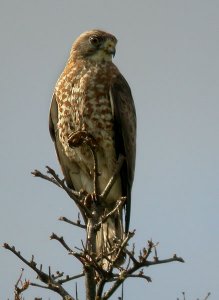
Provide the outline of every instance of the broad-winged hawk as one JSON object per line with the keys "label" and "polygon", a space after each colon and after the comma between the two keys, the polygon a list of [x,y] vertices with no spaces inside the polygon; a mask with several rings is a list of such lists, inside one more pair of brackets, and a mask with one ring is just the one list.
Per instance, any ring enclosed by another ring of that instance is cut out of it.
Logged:
{"label": "broad-winged hawk", "polygon": [[82,189],[89,193],[93,193],[93,162],[91,152],[85,144],[78,147],[70,147],[68,140],[71,134],[78,131],[85,131],[93,136],[97,144],[96,154],[97,154],[99,172],[98,183],[102,192],[114,171],[119,154],[124,155],[126,159],[117,179],[103,204],[109,212],[121,196],[126,196],[127,200],[124,206],[125,212],[125,229],[123,228],[122,211],[111,216],[102,226],[97,236],[97,252],[100,253],[103,249],[110,250],[115,239],[122,240],[125,231],[127,232],[129,227],[131,198],[131,191],[134,175],[136,148],[136,117],[134,103],[129,85],[112,61],[115,51],[117,40],[112,34],[99,30],[91,30],[80,35],[73,44],[68,61],[56,84],[50,111],[50,132],[55,145],[58,158],[68,187],[78,191]]}

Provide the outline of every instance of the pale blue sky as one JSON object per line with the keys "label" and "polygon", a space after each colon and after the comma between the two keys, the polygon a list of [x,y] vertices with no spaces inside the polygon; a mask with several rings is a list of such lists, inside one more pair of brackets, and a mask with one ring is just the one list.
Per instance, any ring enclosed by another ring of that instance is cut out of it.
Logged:
{"label": "pale blue sky", "polygon": [[[50,101],[55,83],[66,61],[72,42],[83,31],[94,28],[104,29],[114,34],[119,40],[115,62],[129,82],[133,92],[138,117],[137,162],[132,204],[131,229],[137,229],[135,240],[137,250],[142,247],[149,238],[159,242],[158,254],[160,258],[168,258],[175,252],[186,260],[185,264],[176,263],[152,267],[144,271],[154,282],[147,284],[140,280],[129,280],[125,285],[125,299],[175,300],[186,290],[188,300],[202,299],[209,290],[212,294],[211,299],[219,299],[219,163],[219,2],[215,0],[165,0],[119,1],[21,0],[0,0],[0,92],[1,164],[0,177],[1,217],[0,238],[1,244],[6,241],[16,246],[26,258],[34,254],[37,262],[71,274],[77,274],[80,266],[54,241],[49,241],[49,236],[53,231],[64,236],[72,246],[79,246],[82,232],[56,220],[62,215],[74,219],[78,213],[68,197],[54,186],[30,175],[31,171],[36,168],[43,170],[45,165],[49,165],[60,172],[53,145],[50,139],[47,126]],[[2,248],[0,252],[0,299],[13,298],[13,288],[23,264],[13,255]],[[44,290],[30,288],[24,299],[32,299],[36,296],[45,299],[61,299],[57,296]],[[33,280],[35,275],[25,266],[25,277]],[[79,287],[79,294],[83,293],[83,283]],[[69,285],[69,291],[74,291],[74,285]]]}

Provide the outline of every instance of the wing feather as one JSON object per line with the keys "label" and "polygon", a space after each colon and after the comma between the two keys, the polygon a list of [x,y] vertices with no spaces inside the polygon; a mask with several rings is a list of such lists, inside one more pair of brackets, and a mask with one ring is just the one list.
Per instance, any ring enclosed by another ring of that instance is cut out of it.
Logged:
{"label": "wing feather", "polygon": [[123,76],[119,74],[113,83],[111,87],[111,94],[113,102],[114,114],[114,122],[115,140],[115,144],[117,155],[122,154],[126,157],[126,162],[122,168],[121,173],[121,177],[122,183],[123,193],[127,198],[125,220],[125,229],[127,233],[129,226],[130,219],[131,201],[131,193],[132,185],[134,177],[135,164],[136,150],[136,115],[134,103],[129,85]]}
{"label": "wing feather", "polygon": [[73,183],[70,174],[71,170],[75,170],[75,173],[79,172],[78,167],[74,162],[70,161],[68,157],[65,155],[63,147],[59,139],[58,131],[57,127],[58,121],[58,107],[56,99],[56,95],[54,93],[52,100],[50,109],[49,120],[49,129],[51,137],[55,145],[55,147],[58,159],[68,187],[74,189]]}

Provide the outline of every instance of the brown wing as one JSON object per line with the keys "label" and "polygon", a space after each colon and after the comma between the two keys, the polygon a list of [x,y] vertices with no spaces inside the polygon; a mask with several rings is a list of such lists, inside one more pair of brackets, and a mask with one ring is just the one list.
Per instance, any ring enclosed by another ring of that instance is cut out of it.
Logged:
{"label": "brown wing", "polygon": [[69,188],[74,188],[74,185],[72,181],[70,176],[70,172],[74,171],[75,173],[79,173],[78,167],[74,162],[70,161],[66,155],[65,155],[63,147],[59,139],[58,131],[57,127],[58,121],[58,107],[55,94],[54,93],[52,100],[50,109],[49,122],[49,129],[51,137],[55,145],[55,147],[58,159],[67,184]]}
{"label": "brown wing", "polygon": [[111,87],[111,94],[113,102],[114,116],[114,120],[115,140],[115,144],[117,155],[122,154],[126,157],[126,162],[122,168],[121,173],[121,177],[122,183],[123,193],[127,198],[126,206],[125,223],[125,229],[127,233],[129,226],[130,219],[131,201],[131,193],[132,185],[134,177],[135,164],[136,150],[136,115],[134,103],[129,85],[123,76],[119,74],[113,83]]}

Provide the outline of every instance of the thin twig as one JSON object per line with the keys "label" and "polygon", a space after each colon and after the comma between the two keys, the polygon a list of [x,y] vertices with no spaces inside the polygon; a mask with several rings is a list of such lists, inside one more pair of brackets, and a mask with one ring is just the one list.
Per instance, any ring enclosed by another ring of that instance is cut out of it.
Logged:
{"label": "thin twig", "polygon": [[139,274],[141,273],[137,274],[133,274],[127,275],[127,278],[142,278],[146,280],[148,282],[152,282],[151,278],[150,277],[143,274]]}
{"label": "thin twig", "polygon": [[31,173],[34,177],[38,177],[46,180],[50,182],[51,182],[59,187],[61,187],[59,183],[52,177],[46,175],[42,173],[38,170],[35,170],[32,172]]}
{"label": "thin twig", "polygon": [[[57,175],[53,169],[48,166],[46,166],[47,170],[48,170],[47,172],[53,176],[55,180],[56,180],[69,196],[70,198],[74,200],[77,205],[80,209],[80,212],[82,209],[82,212],[86,212],[87,216],[91,216],[91,213],[89,209],[83,204],[83,201],[80,201],[82,196],[80,192],[73,191],[66,186],[63,181],[64,180],[60,180],[58,175]],[[83,194],[83,198],[84,200],[84,196]]]}
{"label": "thin twig", "polygon": [[84,229],[86,229],[86,226],[82,224],[79,223],[79,221],[75,222],[70,220],[65,217],[62,216],[58,219],[61,221],[63,221],[70,224],[78,227]]}
{"label": "thin twig", "polygon": [[36,287],[47,289],[51,290],[49,289],[52,289],[50,287],[39,284],[31,282],[30,285]]}
{"label": "thin twig", "polygon": [[61,284],[77,279],[80,278],[84,276],[84,272],[81,273],[77,275],[71,276],[67,275],[65,279],[61,279],[57,281]]}
{"label": "thin twig", "polygon": [[78,300],[78,295],[77,282],[75,284],[76,296],[76,300]]}
{"label": "thin twig", "polygon": [[51,177],[50,177],[41,173],[40,171],[36,170],[31,173],[36,177],[38,177],[46,180],[53,183],[64,190],[69,196],[76,204],[80,210],[84,219],[85,223],[86,221],[86,215],[91,217],[91,213],[89,209],[83,204],[83,200],[85,197],[86,193],[82,192],[79,192],[72,190],[65,185],[64,180],[61,180],[54,170],[48,166],[46,166],[48,175],[49,174],[53,176]]}
{"label": "thin twig", "polygon": [[97,298],[98,296],[100,300],[103,292],[103,291],[106,281],[105,279],[101,279],[98,283],[97,287],[96,296]]}
{"label": "thin twig", "polygon": [[45,273],[36,267],[36,263],[32,260],[30,262],[25,259],[20,253],[20,251],[16,251],[15,247],[13,245],[12,248],[9,244],[5,243],[4,243],[3,247],[8,250],[15,254],[16,256],[32,269],[37,273],[41,281],[48,284],[49,278],[48,274]]}
{"label": "thin twig", "polygon": [[51,240],[54,240],[52,239],[59,241],[63,247],[67,250],[69,254],[74,256],[75,257],[84,265],[86,260],[85,256],[82,254],[78,253],[74,251],[68,246],[64,240],[64,238],[62,237],[58,237],[55,233],[51,233],[53,234],[50,237]]}
{"label": "thin twig", "polygon": [[131,232],[128,232],[128,233],[125,239],[124,239],[119,247],[118,251],[114,260],[113,263],[112,267],[116,265],[116,263],[119,259],[121,254],[124,250],[127,245],[129,240],[134,236],[135,232],[135,231]]}
{"label": "thin twig", "polygon": [[104,198],[105,200],[110,191],[117,178],[117,177],[119,174],[125,159],[125,157],[124,156],[120,154],[114,171],[113,174],[108,182],[108,183],[105,188],[101,195],[100,194],[100,198],[104,200]]}
{"label": "thin twig", "polygon": [[[27,280],[25,280],[22,284],[21,277],[22,279],[24,269],[22,267],[21,272],[21,273],[15,285],[15,288],[14,293],[15,297],[14,300],[21,300],[23,299],[21,294],[26,290],[27,290],[30,284],[31,283]],[[22,286],[20,287],[19,288],[19,283]]]}
{"label": "thin twig", "polygon": [[169,263],[172,262],[179,262],[183,263],[185,262],[183,258],[179,257],[178,258],[175,254],[172,258],[160,260],[150,261],[148,261],[142,264],[144,265],[141,266],[147,266],[147,267],[152,265],[163,264]]}
{"label": "thin twig", "polygon": [[87,144],[89,147],[92,153],[94,163],[93,170],[94,171],[93,178],[93,188],[94,194],[96,198],[96,200],[98,200],[99,192],[98,178],[99,174],[98,169],[98,162],[97,155],[95,149],[95,148],[91,143],[87,142]]}
{"label": "thin twig", "polygon": [[102,300],[106,300],[110,298],[111,296],[118,288],[124,281],[126,277],[124,277],[123,275],[119,277],[107,292],[105,292],[101,299]]}
{"label": "thin twig", "polygon": [[62,237],[58,237],[55,233],[51,233],[53,234],[50,236],[51,241],[52,240],[54,239],[59,241],[65,249],[69,252],[73,252],[73,250],[68,246],[64,240],[65,239],[61,236]]}
{"label": "thin twig", "polygon": [[132,261],[135,266],[137,266],[139,263],[132,253],[127,249],[124,250],[126,254],[128,254],[129,257]]}
{"label": "thin twig", "polygon": [[[147,251],[145,249],[145,254],[144,256],[140,256],[139,261],[129,252],[127,253],[131,259],[133,263],[133,266],[128,269],[124,270],[118,274],[114,274],[112,275],[115,280],[116,276],[117,278],[114,283],[104,295],[103,294],[102,300],[105,300],[110,298],[111,296],[125,280],[126,278],[133,277],[137,277],[146,279],[148,282],[152,281],[150,277],[144,275],[142,271],[141,271],[137,274],[135,274],[136,271],[143,268],[143,267],[147,267],[153,265],[168,263],[177,261],[180,262],[184,262],[184,260],[176,255],[173,255],[173,257],[168,259],[160,260],[156,259],[153,261],[149,261],[144,258],[148,258],[149,254],[147,253],[151,253],[151,249],[153,248],[154,244],[150,240]],[[127,244],[128,238],[132,238],[131,237],[127,237],[127,241],[126,239],[123,246],[125,247],[125,244]],[[110,281],[109,279],[108,282]]]}
{"label": "thin twig", "polygon": [[110,217],[118,210],[122,207],[126,200],[126,197],[121,197],[117,202],[116,206],[108,213],[107,214],[102,216],[101,221],[94,225],[94,230],[98,230],[100,227],[102,223],[106,222],[109,217]]}
{"label": "thin twig", "polygon": [[208,293],[204,299],[205,300],[206,300],[210,297],[211,293],[209,291]]}

